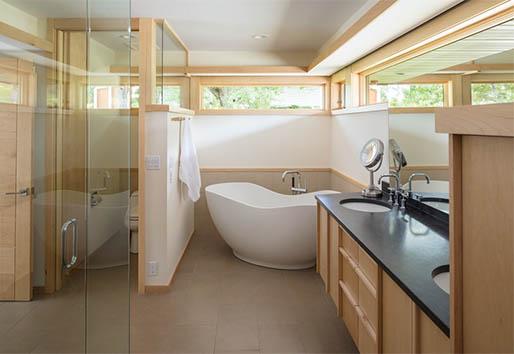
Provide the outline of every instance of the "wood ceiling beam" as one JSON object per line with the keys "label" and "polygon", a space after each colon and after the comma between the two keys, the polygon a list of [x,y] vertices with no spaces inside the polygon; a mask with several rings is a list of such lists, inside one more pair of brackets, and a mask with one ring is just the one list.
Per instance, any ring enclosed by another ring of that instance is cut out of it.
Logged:
{"label": "wood ceiling beam", "polygon": [[335,52],[379,16],[394,4],[398,0],[380,0],[342,34],[318,54],[308,67],[307,71],[311,71],[327,58]]}
{"label": "wood ceiling beam", "polygon": [[0,35],[4,36],[13,40],[35,47],[49,53],[53,53],[53,44],[49,41],[19,29],[8,24],[0,21]]}
{"label": "wood ceiling beam", "polygon": [[[235,75],[233,74],[242,75],[251,75],[280,74],[307,74],[307,68],[299,66],[164,66],[162,72],[165,74],[213,75]],[[110,73],[129,73],[129,67],[125,66],[114,65],[110,67]],[[138,73],[138,66],[134,66],[130,68],[130,73]]]}

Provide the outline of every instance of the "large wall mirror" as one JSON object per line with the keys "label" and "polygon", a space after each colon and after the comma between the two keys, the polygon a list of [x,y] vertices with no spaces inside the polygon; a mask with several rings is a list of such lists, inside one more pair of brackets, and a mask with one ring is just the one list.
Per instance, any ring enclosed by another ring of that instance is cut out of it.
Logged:
{"label": "large wall mirror", "polygon": [[[448,135],[435,133],[434,107],[471,104],[475,105],[514,102],[514,19],[445,46],[367,76],[368,90],[368,103],[388,102],[390,109],[389,135],[395,141],[390,144],[391,168],[395,168],[393,147],[402,151],[406,162],[400,171],[401,182],[408,189],[407,180],[412,173],[424,173],[430,176],[432,182],[428,185],[424,177],[417,177],[412,186],[414,192],[438,196],[443,200],[448,198]],[[447,210],[448,204],[444,202],[441,208]]]}

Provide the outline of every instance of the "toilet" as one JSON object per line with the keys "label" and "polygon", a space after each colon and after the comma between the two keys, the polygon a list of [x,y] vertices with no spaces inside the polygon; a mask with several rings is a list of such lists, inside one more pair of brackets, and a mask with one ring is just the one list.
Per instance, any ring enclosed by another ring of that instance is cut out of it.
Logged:
{"label": "toilet", "polygon": [[139,218],[138,213],[138,191],[136,191],[131,195],[130,200],[129,208],[127,211],[127,216],[125,220],[127,226],[130,230],[130,252],[134,254],[138,254],[138,222]]}

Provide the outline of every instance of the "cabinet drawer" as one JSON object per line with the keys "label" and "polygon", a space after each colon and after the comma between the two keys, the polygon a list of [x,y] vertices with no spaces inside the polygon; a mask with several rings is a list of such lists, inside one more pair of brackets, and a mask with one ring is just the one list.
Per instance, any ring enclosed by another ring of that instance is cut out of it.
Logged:
{"label": "cabinet drawer", "polygon": [[378,306],[377,291],[370,287],[370,283],[366,284],[366,282],[359,278],[359,291],[358,289],[359,298],[358,302],[360,308],[363,312],[368,321],[376,332],[378,328]]}
{"label": "cabinet drawer", "polygon": [[360,308],[357,308],[358,312],[359,320],[359,332],[358,349],[361,354],[368,353],[378,353],[378,343],[376,333],[364,315],[360,311],[359,313]]}
{"label": "cabinet drawer", "polygon": [[343,282],[347,288],[350,294],[355,301],[358,301],[359,287],[359,278],[356,272],[357,266],[353,260],[344,249],[340,248],[340,255],[341,253],[340,259],[342,263],[342,273],[341,277]]}
{"label": "cabinet drawer", "polygon": [[356,345],[358,344],[359,320],[356,308],[357,308],[355,300],[349,292],[348,288],[346,287],[344,283],[340,282],[341,290],[341,302],[343,317],[346,326],[353,340]]}
{"label": "cabinet drawer", "polygon": [[378,286],[378,272],[379,272],[377,263],[361,248],[359,246],[359,266],[364,274],[373,285],[376,290]]}
{"label": "cabinet drawer", "polygon": [[343,247],[345,250],[355,262],[358,262],[359,256],[359,247],[356,241],[352,238],[348,234],[344,229],[341,229],[342,239],[342,243]]}

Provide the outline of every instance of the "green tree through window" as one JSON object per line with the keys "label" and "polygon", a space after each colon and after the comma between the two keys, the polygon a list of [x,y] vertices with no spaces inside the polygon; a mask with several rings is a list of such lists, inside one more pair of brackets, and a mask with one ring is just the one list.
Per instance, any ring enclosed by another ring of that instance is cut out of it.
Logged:
{"label": "green tree through window", "polygon": [[251,110],[276,109],[323,109],[323,86],[209,86],[203,88],[203,109],[228,109]]}
{"label": "green tree through window", "polygon": [[478,105],[483,104],[506,103],[514,102],[514,83],[474,83],[471,85],[472,97],[472,104]]}

